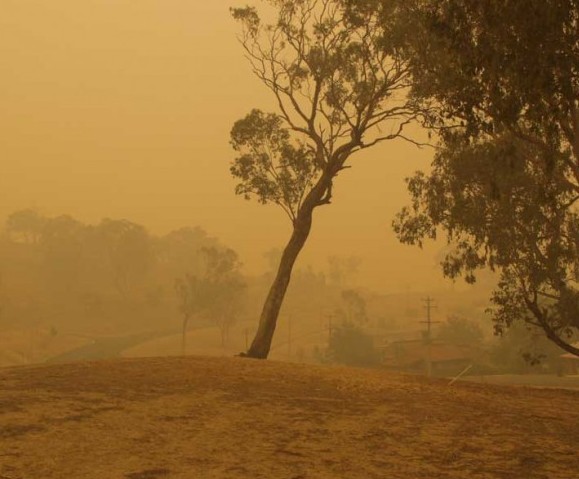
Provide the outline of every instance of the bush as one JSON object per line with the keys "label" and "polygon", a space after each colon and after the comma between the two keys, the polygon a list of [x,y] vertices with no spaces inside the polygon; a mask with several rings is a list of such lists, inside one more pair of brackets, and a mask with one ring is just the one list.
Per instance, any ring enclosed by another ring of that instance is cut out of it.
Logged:
{"label": "bush", "polygon": [[379,364],[379,355],[373,344],[373,338],[359,327],[348,322],[335,328],[331,335],[329,347],[330,358],[334,361],[343,364],[353,366],[371,366]]}

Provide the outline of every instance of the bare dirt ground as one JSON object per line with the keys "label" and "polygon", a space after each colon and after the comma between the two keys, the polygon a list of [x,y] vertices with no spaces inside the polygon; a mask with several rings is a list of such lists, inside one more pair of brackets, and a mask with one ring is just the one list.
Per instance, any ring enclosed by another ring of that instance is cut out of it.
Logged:
{"label": "bare dirt ground", "polygon": [[463,383],[450,386],[444,381],[381,372],[233,358],[173,358],[133,359],[0,370],[0,479],[102,479],[213,478],[314,479],[318,478],[403,479],[467,478],[472,479],[574,479],[579,477],[579,392]]}

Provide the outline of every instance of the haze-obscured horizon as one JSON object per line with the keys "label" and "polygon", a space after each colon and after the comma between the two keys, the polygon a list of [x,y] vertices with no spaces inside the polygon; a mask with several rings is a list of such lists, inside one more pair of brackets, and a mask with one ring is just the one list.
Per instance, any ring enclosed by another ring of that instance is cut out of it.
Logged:
{"label": "haze-obscured horizon", "polygon": [[[238,252],[248,274],[265,270],[264,251],[285,246],[290,224],[280,209],[246,201],[234,194],[234,181],[228,172],[233,153],[228,143],[232,123],[254,108],[271,109],[271,100],[266,89],[253,77],[236,40],[237,29],[227,10],[235,0],[217,0],[213,2],[130,0],[55,0],[51,2],[4,0],[0,24],[0,89],[2,93],[0,159],[3,168],[0,178],[0,220],[18,209],[33,208],[48,216],[69,214],[83,221],[95,223],[106,217],[123,218],[145,225],[152,233],[163,234],[175,228],[198,225]],[[389,226],[396,212],[409,201],[403,179],[417,169],[426,168],[433,152],[398,140],[358,156],[337,181],[333,204],[316,211],[312,236],[297,267],[324,265],[329,255],[361,257],[359,285],[383,292],[435,290],[445,286],[434,256],[444,243],[421,249],[400,245]]]}

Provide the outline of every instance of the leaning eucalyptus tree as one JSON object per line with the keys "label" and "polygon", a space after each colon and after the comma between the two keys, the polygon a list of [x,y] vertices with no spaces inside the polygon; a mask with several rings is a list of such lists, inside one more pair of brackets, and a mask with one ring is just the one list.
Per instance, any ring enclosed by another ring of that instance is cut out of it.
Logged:
{"label": "leaning eucalyptus tree", "polygon": [[256,109],[234,124],[231,134],[231,143],[238,155],[232,164],[231,173],[237,180],[236,193],[259,201],[278,205],[291,220],[292,232],[281,258],[278,269],[264,304],[257,333],[246,355],[255,358],[264,358],[268,356],[278,316],[290,279],[294,264],[310,233],[314,209],[331,203],[336,176],[350,165],[353,154],[387,140],[402,139],[413,141],[406,136],[405,128],[423,114],[407,93],[412,81],[409,70],[399,51],[389,41],[387,30],[371,12],[352,20],[347,16],[342,2],[335,0],[267,0],[267,4],[274,9],[275,21],[265,25],[255,7],[232,8],[233,17],[241,23],[240,41],[254,73],[271,92],[277,105],[276,113],[265,113]]}

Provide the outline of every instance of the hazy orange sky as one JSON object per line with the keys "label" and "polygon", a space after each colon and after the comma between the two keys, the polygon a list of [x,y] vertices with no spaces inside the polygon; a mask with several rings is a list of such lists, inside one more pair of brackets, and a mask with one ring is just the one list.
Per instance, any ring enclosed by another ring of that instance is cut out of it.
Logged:
{"label": "hazy orange sky", "polygon": [[[266,110],[272,104],[267,92],[251,74],[236,39],[237,28],[227,9],[236,4],[234,0],[11,0],[2,0],[0,23],[0,163],[0,216],[22,208],[36,208],[46,215],[70,214],[86,222],[98,222],[102,217],[124,218],[143,224],[156,234],[183,226],[199,225],[238,251],[249,273],[264,269],[263,251],[284,245],[290,226],[282,211],[273,206],[262,206],[235,196],[229,166],[233,156],[227,137],[234,121],[256,106]],[[390,142],[354,158],[353,168],[344,172],[336,182],[334,204],[317,210],[312,236],[298,265],[324,266],[328,255],[357,255],[363,259],[359,284],[383,291],[434,290],[441,286],[441,275],[433,257],[441,245],[422,250],[398,244],[389,226],[395,213],[408,201],[403,179],[417,169],[427,167],[432,151],[401,142]]]}

